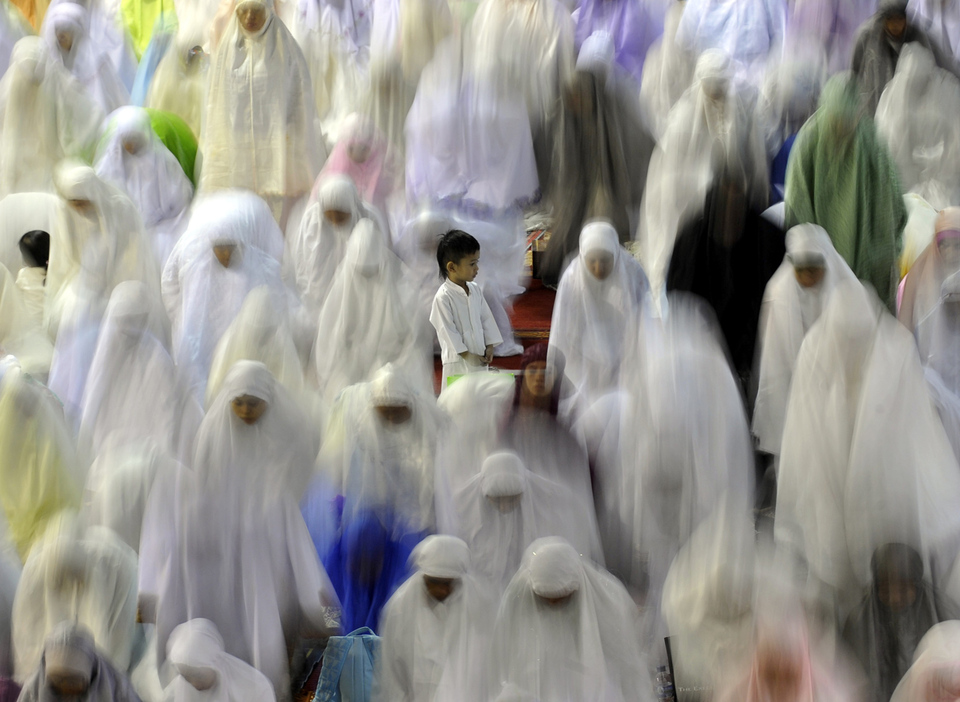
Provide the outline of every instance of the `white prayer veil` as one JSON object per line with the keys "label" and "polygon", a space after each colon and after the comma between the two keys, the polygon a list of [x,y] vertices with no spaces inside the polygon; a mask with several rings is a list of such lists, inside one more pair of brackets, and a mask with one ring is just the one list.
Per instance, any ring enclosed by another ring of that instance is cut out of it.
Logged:
{"label": "white prayer veil", "polygon": [[142,108],[128,106],[118,110],[109,117],[106,135],[99,145],[95,162],[95,169],[101,178],[127,193],[138,209],[148,232],[158,261],[165,262],[185,223],[185,213],[193,197],[193,187],[176,158],[160,140],[151,126],[149,114]]}
{"label": "white prayer veil", "polygon": [[[374,700],[381,702],[403,699],[413,702],[435,702],[459,700],[478,702],[488,700],[485,687],[490,637],[496,604],[475,577],[472,566],[474,560],[466,543],[452,536],[427,536],[412,552],[411,561],[416,569],[413,575],[397,589],[380,614],[382,645],[377,671],[377,684]],[[424,577],[452,580],[452,592],[441,602],[427,592]]]}
{"label": "white prayer veil", "polygon": [[200,185],[200,190],[216,190],[233,187],[248,187],[269,202],[277,219],[284,199],[293,200],[309,192],[325,156],[321,133],[317,123],[308,67],[301,51],[289,31],[274,13],[273,0],[244,0],[259,6],[266,14],[266,22],[259,32],[250,35],[240,24],[236,9],[232,15],[225,35],[220,41],[212,60],[207,106],[204,118],[201,147],[204,159]]}
{"label": "white prayer veil", "polygon": [[529,471],[516,453],[504,451],[491,454],[486,458],[480,471],[455,492],[452,504],[445,510],[437,509],[443,519],[438,525],[441,531],[458,535],[468,543],[475,562],[475,574],[491,592],[502,593],[519,566],[524,551],[536,539],[549,536],[559,536],[569,541],[578,552],[594,561],[602,560],[599,538],[591,504],[584,510],[565,486]]}
{"label": "white prayer veil", "polygon": [[938,67],[932,52],[920,43],[907,43],[901,51],[895,74],[883,91],[875,116],[878,134],[883,138],[897,166],[904,192],[917,192],[938,209],[960,202],[960,169],[956,166],[960,158],[960,125],[951,116],[960,112],[960,82],[951,72]]}
{"label": "white prayer veil", "polygon": [[677,43],[700,55],[710,49],[720,49],[734,60],[748,67],[752,64],[763,64],[770,54],[780,49],[785,31],[786,17],[786,3],[782,0],[740,0],[736,2],[725,0],[687,0],[677,34]]}
{"label": "white prayer veil", "polygon": [[53,353],[53,347],[49,339],[30,316],[13,275],[0,262],[0,346],[8,353],[16,356],[24,370],[32,375],[45,378],[49,371]]}
{"label": "white prayer veil", "polygon": [[[167,644],[167,660],[176,672],[176,676],[165,690],[165,701],[170,702],[230,702],[243,699],[274,702],[276,698],[270,681],[253,667],[226,652],[224,641],[215,624],[207,619],[197,618],[179,625],[172,631]],[[198,681],[203,690],[194,686],[194,681]]]}
{"label": "white prayer veil", "polygon": [[920,356],[931,393],[956,455],[960,460],[960,360],[957,353],[960,348],[960,281],[960,271],[946,278],[941,288],[941,298],[939,304],[919,325],[917,333]]}
{"label": "white prayer veil", "polygon": [[[552,316],[550,340],[551,354],[561,352],[564,363],[564,373],[579,395],[577,401],[585,407],[617,387],[624,336],[630,321],[639,316],[648,288],[646,277],[638,262],[621,247],[615,228],[605,220],[586,224],[580,233],[580,254],[567,268],[561,279]],[[613,263],[606,278],[599,279],[589,270],[586,259],[591,253],[612,256]]]}
{"label": "white prayer veil", "polygon": [[[250,290],[263,285],[270,287],[278,307],[287,303],[288,293],[281,279],[280,265],[283,249],[283,237],[266,203],[250,191],[231,190],[202,197],[192,210],[188,227],[174,248],[164,268],[161,284],[164,303],[172,326],[172,346],[175,359],[201,400],[203,396],[211,361],[217,344],[236,316]],[[215,255],[215,247],[233,247],[226,268]]]}
{"label": "white prayer veil", "polygon": [[[223,635],[227,652],[260,670],[271,681],[278,699],[288,701],[290,692],[287,652],[299,632],[327,636],[335,626],[331,619],[338,600],[320,564],[297,503],[311,475],[318,441],[315,432],[306,422],[298,406],[263,364],[242,360],[233,367],[199,429],[193,472],[181,471],[172,491],[152,491],[140,545],[142,558],[151,567],[141,570],[140,594],[157,600],[157,652],[162,664],[170,634],[176,626],[199,616],[212,620]],[[246,396],[265,402],[262,414],[248,425],[233,408],[234,400]]]}
{"label": "white prayer veil", "polygon": [[187,461],[192,450],[195,428],[202,416],[199,406],[188,393],[168,349],[167,321],[159,298],[138,281],[127,281],[117,286],[111,295],[85,386],[80,423],[80,447],[89,460],[95,459],[108,445],[117,447],[150,439],[161,449]]}
{"label": "white prayer veil", "polygon": [[539,539],[528,547],[519,570],[510,583],[501,602],[494,635],[494,657],[491,668],[491,691],[495,693],[511,684],[536,699],[563,702],[582,702],[650,700],[654,693],[647,664],[640,647],[636,606],[620,583],[606,571],[591,564],[560,538]]}
{"label": "white prayer veil", "polygon": [[[759,341],[759,371],[753,417],[753,434],[757,437],[759,450],[779,456],[784,421],[792,376],[803,339],[828,302],[833,291],[840,282],[856,279],[850,268],[834,248],[826,231],[814,224],[801,224],[788,231],[786,238],[787,253],[783,262],[767,284],[761,310]],[[795,267],[819,267],[825,271],[822,280],[811,288],[805,288],[797,282]]]}
{"label": "white prayer veil", "polygon": [[907,9],[911,22],[924,30],[932,41],[937,44],[945,55],[952,56],[955,61],[960,61],[960,16],[954,10],[953,4],[948,0],[909,0]]}
{"label": "white prayer veil", "polygon": [[373,373],[388,362],[404,368],[417,388],[429,389],[421,329],[415,328],[413,294],[402,263],[388,247],[384,236],[372,219],[361,219],[355,227],[329,293],[320,312],[314,358],[322,396],[330,402],[346,387],[370,378]]}
{"label": "white prayer veil", "polygon": [[65,157],[77,157],[93,147],[104,115],[102,108],[88,96],[81,85],[61,64],[49,61],[43,39],[29,35],[18,41],[11,56],[10,66],[0,82],[0,195],[23,192],[54,192],[53,173],[55,165]]}
{"label": "white prayer veil", "polygon": [[[320,462],[329,472],[331,482],[348,501],[345,512],[364,510],[385,510],[395,517],[398,524],[412,532],[422,531],[434,525],[434,464],[438,427],[433,394],[418,392],[402,367],[389,364],[377,371],[371,381],[350,387],[341,394],[331,414]],[[410,412],[406,421],[393,421],[377,408],[404,408]]]}
{"label": "white prayer veil", "polygon": [[[355,185],[349,177],[344,175],[330,175],[319,178],[295,238],[290,242],[286,252],[286,265],[293,270],[298,290],[305,305],[317,315],[330,291],[338,267],[343,260],[351,233],[359,220],[364,216],[364,208]],[[341,224],[335,224],[324,215],[328,210],[347,213],[348,219]]]}
{"label": "white prayer veil", "polygon": [[666,12],[663,34],[650,48],[644,61],[640,90],[641,107],[647,126],[654,137],[659,140],[667,129],[669,112],[692,83],[695,65],[695,55],[677,42],[676,35],[686,5],[681,2],[672,2]]}
{"label": "white prayer veil", "polygon": [[82,473],[78,466],[72,433],[64,420],[62,407],[51,392],[24,373],[17,363],[13,362],[7,365],[0,383],[0,481],[3,485],[0,498],[7,533],[22,561],[26,559],[35,543],[41,538],[50,519],[61,510],[79,506]]}
{"label": "white prayer veil", "polygon": [[[91,17],[85,5],[67,1],[50,5],[45,15],[40,33],[47,47],[48,60],[59,64],[68,70],[85,89],[88,96],[100,106],[105,114],[129,103],[129,92],[118,74],[117,69],[91,32]],[[71,38],[70,48],[65,50],[58,40],[65,34],[69,34]]]}
{"label": "white prayer veil", "polygon": [[109,529],[94,526],[83,531],[74,516],[65,513],[50,523],[41,542],[33,549],[24,567],[14,604],[13,617],[13,635],[15,658],[15,679],[22,683],[30,677],[40,664],[45,639],[57,625],[66,620],[81,624],[90,630],[99,649],[117,670],[127,671],[134,646],[137,605],[137,555]]}
{"label": "white prayer veil", "polygon": [[145,102],[146,107],[170,112],[182,118],[198,138],[202,135],[202,117],[206,99],[209,57],[201,47],[205,44],[203,28],[185,23],[185,18],[180,16],[180,23],[172,44],[162,58],[150,83]]}
{"label": "white prayer veil", "polygon": [[895,690],[891,702],[931,702],[944,699],[956,699],[960,694],[960,663],[957,653],[960,648],[960,622],[954,621],[940,622],[929,630],[921,641],[914,655],[913,664]]}

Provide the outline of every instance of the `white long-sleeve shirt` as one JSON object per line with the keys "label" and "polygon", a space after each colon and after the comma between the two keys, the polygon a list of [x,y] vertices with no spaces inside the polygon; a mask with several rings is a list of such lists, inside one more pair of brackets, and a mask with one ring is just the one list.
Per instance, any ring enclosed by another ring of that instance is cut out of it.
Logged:
{"label": "white long-sleeve shirt", "polygon": [[[469,372],[469,367],[460,356],[465,350],[483,357],[487,345],[497,345],[503,341],[491,311],[478,286],[472,282],[466,283],[470,294],[457,284],[446,279],[435,295],[430,316],[430,321],[438,333],[445,376]],[[461,363],[463,368],[457,368]]]}

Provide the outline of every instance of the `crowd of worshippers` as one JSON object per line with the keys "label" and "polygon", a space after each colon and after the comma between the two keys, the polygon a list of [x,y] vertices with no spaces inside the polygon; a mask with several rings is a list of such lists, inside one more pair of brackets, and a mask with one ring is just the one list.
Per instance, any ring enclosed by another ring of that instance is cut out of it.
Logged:
{"label": "crowd of worshippers", "polygon": [[[317,702],[954,702],[960,698],[960,1],[935,0],[0,0],[0,701],[287,702],[318,685]],[[548,341],[519,343],[510,308],[529,282],[528,253],[538,280],[556,292]]]}

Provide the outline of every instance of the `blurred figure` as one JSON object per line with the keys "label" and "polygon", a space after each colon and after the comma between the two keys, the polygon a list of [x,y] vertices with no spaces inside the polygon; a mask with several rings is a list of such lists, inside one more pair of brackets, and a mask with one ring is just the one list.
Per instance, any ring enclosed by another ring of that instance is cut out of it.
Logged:
{"label": "blurred figure", "polygon": [[916,336],[920,342],[921,358],[926,359],[931,348],[925,341],[921,341],[918,332],[920,326],[926,322],[941,300],[943,283],[960,269],[960,207],[947,207],[937,215],[934,225],[934,239],[917,258],[905,279],[898,314],[900,322]]}
{"label": "blurred figure", "polygon": [[659,142],[651,160],[641,211],[637,237],[640,241],[642,260],[654,294],[659,296],[665,283],[671,253],[681,221],[700,209],[714,178],[726,168],[738,167],[745,175],[750,200],[763,205],[768,187],[767,161],[761,135],[754,122],[745,96],[739,93],[733,83],[733,71],[729,57],[712,48],[702,54],[697,63],[694,83],[671,110],[666,131]]}
{"label": "blurred figure", "polygon": [[[82,5],[87,13],[86,33],[92,46],[97,48],[97,54],[108,58],[127,93],[132,89],[137,70],[137,59],[132,43],[128,40],[124,27],[120,5],[102,0],[88,0]],[[60,4],[73,2],[73,0],[50,0],[50,9]],[[43,37],[43,25],[39,31]]]}
{"label": "blurred figure", "polygon": [[452,536],[430,536],[417,546],[411,557],[416,570],[391,598],[382,612],[381,629],[383,641],[378,667],[376,700],[388,701],[431,702],[452,699],[479,702],[487,701],[485,678],[488,667],[488,649],[496,603],[475,576],[473,568],[474,555],[464,542]]}
{"label": "blurred figure", "polygon": [[[201,149],[204,158],[199,190],[210,191],[234,187],[250,188],[269,204],[274,217],[283,229],[290,208],[295,201],[309,192],[326,154],[316,117],[308,67],[299,48],[288,30],[275,14],[272,0],[246,0],[236,5],[224,38],[213,55],[207,104],[204,116]],[[250,96],[255,94],[256,107]]]}
{"label": "blurred figure", "polygon": [[788,25],[787,52],[796,52],[806,60],[823,58],[826,62],[827,73],[832,74],[849,69],[859,28],[877,9],[878,0],[793,0]]}
{"label": "blurred figure", "polygon": [[879,702],[888,702],[913,660],[915,651],[926,633],[939,622],[956,618],[960,613],[955,603],[946,600],[925,578],[921,554],[907,544],[889,543],[877,548],[871,560],[872,583],[863,600],[850,615],[843,630],[843,637],[867,674],[870,689],[867,699]]}
{"label": "blurred figure", "polygon": [[944,55],[952,57],[955,62],[960,62],[960,15],[953,11],[952,0],[909,0],[908,5],[909,21],[924,31],[932,42],[936,43]]}
{"label": "blurred figure", "polygon": [[589,37],[580,49],[576,70],[564,87],[562,116],[564,128],[559,157],[551,174],[550,194],[554,202],[555,215],[548,246],[541,263],[540,276],[545,285],[556,286],[573,252],[582,227],[592,218],[606,218],[613,224],[621,242],[629,240],[631,223],[641,202],[653,142],[644,129],[636,103],[636,87],[630,90],[620,77],[614,64],[614,47],[609,34],[597,33]]}
{"label": "blurred figure", "polygon": [[356,185],[348,176],[337,174],[326,175],[322,174],[318,177],[296,236],[287,242],[285,266],[291,270],[304,305],[311,311],[311,316],[318,316],[329,293],[337,270],[344,258],[349,238],[358,221],[367,213],[361,201]]}
{"label": "blurred figure", "polygon": [[83,87],[60,63],[49,59],[43,40],[37,37],[26,37],[17,43],[11,56],[10,67],[0,82],[0,173],[0,194],[40,191],[54,193],[53,174],[55,165],[66,157],[79,157],[93,148],[103,116],[103,109],[85,94]]}
{"label": "blurred figure", "polygon": [[12,608],[20,575],[20,563],[14,554],[7,553],[6,544],[0,544],[0,702],[16,702],[20,692],[20,687],[14,680],[14,655],[12,646],[11,625]]}
{"label": "blurred figure", "polygon": [[206,101],[209,66],[209,57],[203,50],[203,32],[197,27],[187,24],[182,17],[175,38],[161,60],[151,81],[145,102],[146,107],[173,113],[185,121],[197,138],[201,137],[201,121]]}
{"label": "blurred figure", "polygon": [[41,230],[30,230],[20,238],[19,247],[23,266],[16,275],[16,286],[20,293],[26,315],[29,322],[38,328],[42,328],[45,303],[45,285],[49,256],[50,234]]}
{"label": "blurred figure", "polygon": [[171,633],[167,646],[167,659],[177,674],[165,689],[167,702],[187,702],[207,699],[228,702],[240,702],[247,699],[274,702],[276,698],[270,681],[256,669],[226,652],[224,641],[214,623],[206,619],[197,618],[177,626]]}
{"label": "blurred figure", "polygon": [[337,143],[324,167],[321,177],[342,174],[348,176],[356,186],[363,201],[372,204],[380,213],[385,213],[387,200],[397,189],[402,181],[399,165],[389,144],[379,132],[370,118],[353,112],[344,120]]}
{"label": "blurred figure", "polygon": [[140,282],[128,281],[117,286],[110,298],[85,387],[80,422],[80,445],[89,460],[95,459],[106,447],[117,447],[150,439],[162,450],[187,461],[192,449],[195,429],[202,417],[200,408],[188,393],[168,349],[169,332],[160,301]]}
{"label": "blurred figure", "polygon": [[807,335],[798,356],[787,407],[778,480],[775,537],[778,543],[803,557],[810,568],[809,582],[834,606],[840,621],[852,610],[872,578],[871,563],[877,548],[891,542],[908,544],[920,551],[925,572],[930,572],[934,588],[944,587],[954,560],[960,524],[951,505],[960,498],[960,472],[940,420],[934,411],[912,336],[883,310],[874,294],[856,282],[845,282],[836,287],[820,318]]}
{"label": "blurred figure", "polygon": [[[49,259],[49,241],[50,233],[55,226],[59,208],[59,199],[51,193],[41,192],[27,192],[8,195],[0,199],[0,261],[16,278],[21,269],[28,265],[47,266]],[[30,232],[41,232],[45,234],[47,249],[34,265],[24,258],[20,242]]]}
{"label": "blurred figure", "polygon": [[758,189],[754,188],[737,164],[731,164],[716,175],[708,193],[700,216],[681,223],[670,261],[666,283],[667,291],[684,291],[696,294],[709,304],[715,313],[736,373],[747,388],[754,364],[758,322],[764,289],[784,256],[784,236],[782,231],[762,217],[765,199],[757,200]]}
{"label": "blurred figure", "polygon": [[896,261],[906,214],[896,168],[870,120],[863,117],[859,106],[854,78],[849,74],[842,74],[831,79],[822,92],[819,109],[799,132],[788,167],[785,198],[787,229],[804,222],[819,224],[828,232],[836,249],[859,278],[872,286],[889,308],[893,308],[898,276]]}
{"label": "blurred figure", "polygon": [[[440,241],[447,232],[458,228],[450,217],[437,210],[427,208],[409,219],[403,226],[396,247],[397,254],[405,264],[416,289],[416,317],[429,325],[429,316],[440,279],[437,263],[437,253]],[[439,342],[435,334],[430,334],[433,340],[434,356],[440,351]]]}
{"label": "blurred figure", "polygon": [[140,572],[141,611],[145,621],[156,620],[158,664],[163,664],[171,632],[180,624],[199,617],[210,619],[222,633],[228,653],[259,669],[271,682],[278,700],[291,699],[287,652],[301,636],[331,634],[337,598],[318,560],[297,504],[310,478],[318,443],[315,430],[307,423],[296,403],[262,364],[242,360],[233,367],[199,429],[193,471],[181,471],[172,492],[154,492],[145,518],[140,557],[147,565]]}
{"label": "blurred figure", "polygon": [[564,485],[529,471],[519,456],[509,450],[492,453],[484,461],[480,472],[455,491],[452,503],[447,505],[438,504],[438,513],[443,517],[438,526],[442,532],[459,536],[468,544],[475,561],[474,575],[487,591],[501,596],[518,568],[523,554],[529,545],[539,538],[550,536],[561,536],[570,542],[578,552],[596,562],[602,563],[603,557],[592,504],[579,501]]}
{"label": "blurred figure", "polygon": [[648,700],[653,698],[653,687],[638,637],[636,607],[621,584],[606,571],[591,564],[559,537],[537,540],[526,549],[520,569],[511,581],[501,602],[494,635],[494,658],[490,677],[494,690],[512,685],[536,699],[562,702]]}
{"label": "blurred figure", "polygon": [[72,515],[64,514],[62,518],[51,521],[43,539],[31,553],[22,573],[13,612],[13,634],[17,679],[29,688],[29,680],[43,660],[44,640],[65,620],[87,627],[103,656],[119,671],[127,671],[133,652],[137,611],[137,557],[135,552],[108,529],[93,526],[84,532]]}
{"label": "blurred figure", "polygon": [[693,53],[679,44],[676,39],[677,32],[685,7],[685,0],[677,0],[670,3],[666,11],[663,35],[653,43],[646,57],[640,87],[641,111],[649,131],[658,142],[668,127],[667,119],[670,111],[693,81],[696,60]]}
{"label": "blurred figure", "polygon": [[62,510],[79,507],[82,475],[76,463],[76,448],[56,397],[15,365],[5,370],[0,385],[0,474],[3,486],[0,495],[6,532],[22,562],[26,560],[34,545],[42,536],[52,518]]}
{"label": "blurred figure", "polygon": [[960,639],[960,624],[953,621],[937,624],[924,636],[917,648],[912,665],[897,687],[892,698],[892,702],[930,702],[941,699],[956,699],[960,694],[960,682],[958,678],[956,650]]}
{"label": "blurred figure", "polygon": [[287,305],[288,293],[281,279],[280,265],[283,249],[282,235],[265,202],[252,193],[244,191],[227,191],[205,197],[193,208],[188,227],[174,248],[164,268],[161,284],[164,304],[171,322],[173,355],[191,388],[202,402],[210,367],[217,344],[238,313],[248,293],[259,286],[268,286],[273,294],[275,306]]}
{"label": "blurred figure", "polygon": [[804,224],[793,227],[786,235],[786,254],[783,262],[766,285],[760,315],[758,342],[758,371],[753,419],[753,433],[757,438],[759,450],[778,458],[783,434],[784,420],[796,363],[804,339],[829,302],[833,292],[841,282],[854,280],[855,276],[833,247],[828,234],[818,225]]}
{"label": "blurred figure", "polygon": [[[398,161],[405,162],[406,139],[405,134],[405,123],[416,94],[417,84],[405,79],[400,62],[386,58],[378,58],[374,55],[371,59],[369,74],[369,86],[366,91],[359,111],[370,118],[384,137],[388,146],[396,155]],[[374,39],[371,43],[371,48],[382,45],[376,41],[376,29],[374,26]],[[380,15],[374,14],[379,21]]]}
{"label": "blurred figure", "polygon": [[86,6],[65,0],[51,6],[44,18],[40,33],[45,43],[50,60],[61,65],[74,76],[86,91],[88,96],[100,106],[103,112],[107,114],[129,103],[129,88],[125,86],[109,56],[97,42],[91,31],[91,17]]}
{"label": "blurred figure", "polygon": [[677,33],[677,40],[680,45],[698,55],[709,49],[719,49],[739,65],[751,72],[761,69],[767,57],[781,50],[785,29],[786,6],[784,0],[742,0],[736,3],[725,0],[688,0]]}
{"label": "blurred figure", "polygon": [[31,375],[45,380],[49,372],[53,354],[53,347],[48,337],[44,334],[39,320],[31,316],[21,292],[9,271],[0,263],[0,346],[8,353],[16,356],[22,368]]}
{"label": "blurred figure", "polygon": [[560,352],[565,362],[564,373],[575,389],[577,396],[572,402],[585,410],[604,394],[617,389],[625,334],[631,322],[639,316],[649,289],[645,273],[637,261],[621,246],[615,229],[608,222],[592,222],[583,227],[580,237],[580,254],[565,271],[560,283],[551,321],[550,348],[552,353]]}
{"label": "blurred figure", "polygon": [[141,702],[125,675],[117,670],[99,650],[89,632],[80,624],[64,621],[50,632],[43,645],[43,654],[38,667],[24,684],[24,688],[19,699],[25,702],[51,702],[73,700],[80,702]]}
{"label": "blurred figure", "polygon": [[922,29],[911,22],[907,15],[908,0],[880,0],[879,7],[871,20],[863,24],[859,31],[852,61],[852,71],[855,76],[862,104],[868,115],[874,115],[884,89],[894,76],[903,47],[910,43],[918,43],[932,52],[939,66],[955,73],[956,69],[951,60],[945,57]]}
{"label": "blurred figure", "polygon": [[646,57],[651,46],[663,31],[664,10],[659,7],[664,3],[641,0],[634,2],[621,1],[609,3],[593,1],[583,3],[579,8],[575,32],[576,44],[579,50],[589,36],[597,32],[609,33],[616,49],[616,64],[631,76],[636,85],[640,84]]}
{"label": "blurred figure", "polygon": [[160,140],[151,126],[149,114],[143,108],[125,107],[115,112],[109,119],[106,133],[99,146],[95,160],[95,169],[99,176],[128,195],[139,211],[157,260],[162,267],[186,225],[186,213],[193,196],[193,186],[175,157]]}
{"label": "blurred figure", "polygon": [[387,363],[395,364],[409,374],[415,388],[430,388],[425,360],[425,329],[415,327],[413,291],[408,284],[401,262],[387,246],[384,235],[372,220],[364,218],[357,223],[347,245],[343,261],[338,268],[328,296],[320,312],[313,359],[322,396],[328,402],[333,402],[341,391],[351,385],[369,380],[376,371]]}
{"label": "blurred figure", "polygon": [[960,125],[945,115],[960,112],[960,81],[948,71],[937,67],[933,55],[918,42],[903,46],[895,74],[883,92],[876,114],[877,131],[888,147],[897,166],[903,191],[918,193],[938,210],[960,200]]}
{"label": "blurred figure", "polygon": [[5,73],[10,64],[10,59],[14,46],[21,38],[33,34],[33,29],[30,24],[30,18],[20,11],[16,4],[8,0],[0,5],[0,78]]}

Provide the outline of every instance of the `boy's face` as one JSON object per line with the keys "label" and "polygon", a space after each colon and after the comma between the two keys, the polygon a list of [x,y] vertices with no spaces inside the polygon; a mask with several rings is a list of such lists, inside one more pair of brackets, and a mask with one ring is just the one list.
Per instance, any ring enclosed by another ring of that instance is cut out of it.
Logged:
{"label": "boy's face", "polygon": [[479,262],[480,252],[478,251],[460,259],[458,263],[450,262],[447,263],[447,270],[448,278],[455,282],[471,282],[477,277],[479,270]]}

